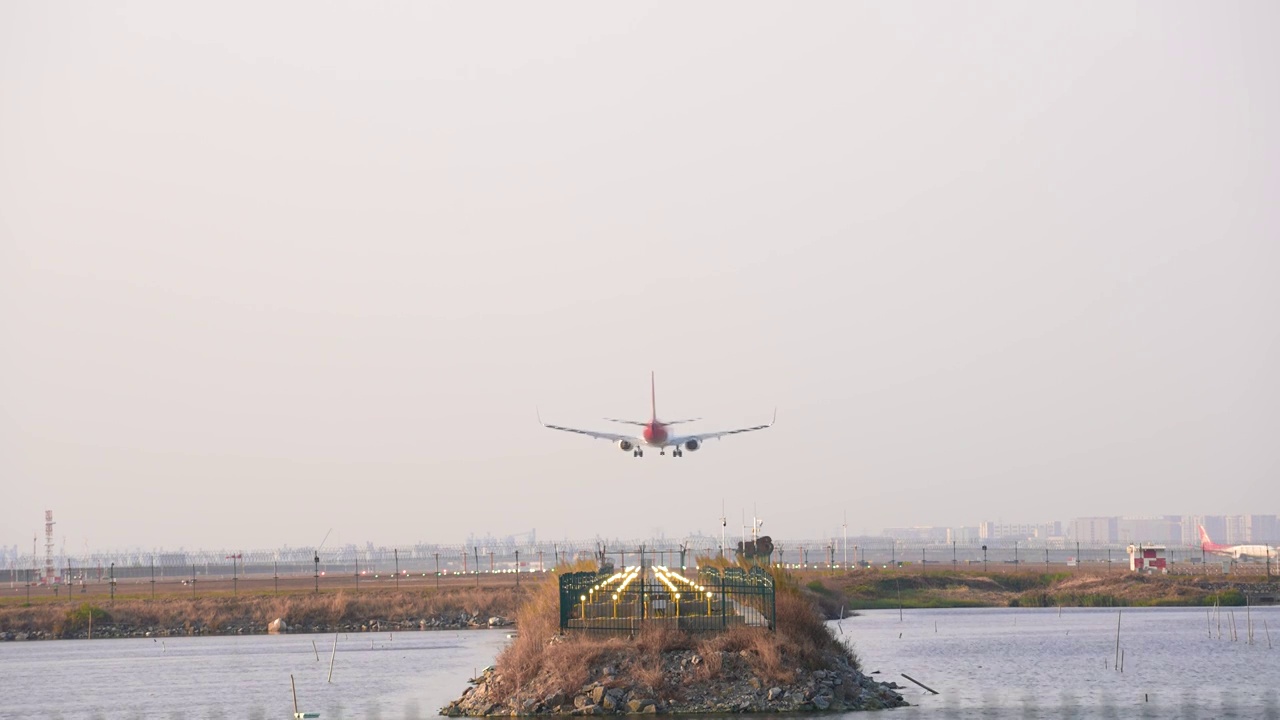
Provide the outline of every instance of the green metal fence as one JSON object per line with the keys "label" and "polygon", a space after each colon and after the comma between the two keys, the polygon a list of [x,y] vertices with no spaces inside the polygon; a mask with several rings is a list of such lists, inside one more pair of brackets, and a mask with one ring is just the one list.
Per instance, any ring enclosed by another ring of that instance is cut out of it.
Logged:
{"label": "green metal fence", "polygon": [[686,631],[721,631],[737,624],[774,629],[776,624],[775,591],[772,576],[757,566],[747,570],[732,568],[722,571],[715,568],[702,568],[693,579],[679,571],[660,566],[629,566],[616,572],[580,572],[563,574],[560,578],[560,630],[588,631],[634,635],[644,627],[664,626]]}

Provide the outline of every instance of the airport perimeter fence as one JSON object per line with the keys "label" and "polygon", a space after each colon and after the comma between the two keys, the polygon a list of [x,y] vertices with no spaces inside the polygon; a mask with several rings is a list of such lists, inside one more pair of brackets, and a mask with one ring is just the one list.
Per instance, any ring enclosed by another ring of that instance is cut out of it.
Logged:
{"label": "airport perimeter fence", "polygon": [[719,569],[714,567],[701,567],[694,580],[679,571],[659,566],[640,565],[613,572],[574,572],[561,575],[559,581],[560,630],[633,636],[647,628],[662,627],[691,632],[716,632],[740,625],[776,629],[776,596],[772,576],[760,567]]}
{"label": "airport perimeter fence", "polygon": [[[220,550],[93,553],[79,556],[56,555],[52,578],[47,577],[45,557],[9,555],[0,570],[0,586],[9,585],[4,595],[110,594],[126,588],[135,595],[176,586],[195,595],[207,589],[260,592],[302,587],[307,579],[314,590],[360,589],[413,583],[420,586],[467,583],[475,585],[523,582],[577,561],[609,562],[620,568],[637,564],[642,554],[655,564],[695,573],[699,557],[735,557],[736,543],[721,548],[718,538],[699,536],[683,540],[595,541],[524,544],[414,545],[401,548],[383,547],[295,548],[249,551]],[[948,570],[1087,572],[1122,572],[1128,569],[1128,553],[1123,545],[999,540],[947,543],[903,542],[885,538],[775,541],[768,562],[799,570],[836,572],[856,568],[921,572]],[[1197,546],[1167,545],[1169,573],[1280,575],[1271,562],[1235,563],[1205,553]]]}

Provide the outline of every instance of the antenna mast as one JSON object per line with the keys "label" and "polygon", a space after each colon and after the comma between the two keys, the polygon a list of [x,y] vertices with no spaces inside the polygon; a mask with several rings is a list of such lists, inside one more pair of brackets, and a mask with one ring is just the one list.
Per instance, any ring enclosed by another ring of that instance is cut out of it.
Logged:
{"label": "antenna mast", "polygon": [[48,585],[56,583],[56,570],[54,566],[54,540],[53,529],[54,523],[52,510],[46,510],[45,515],[46,548],[44,584]]}
{"label": "antenna mast", "polygon": [[727,524],[727,519],[725,515],[725,508],[723,498],[722,500],[722,514],[720,518],[722,527],[720,550],[721,557],[724,557],[725,545],[725,532]]}

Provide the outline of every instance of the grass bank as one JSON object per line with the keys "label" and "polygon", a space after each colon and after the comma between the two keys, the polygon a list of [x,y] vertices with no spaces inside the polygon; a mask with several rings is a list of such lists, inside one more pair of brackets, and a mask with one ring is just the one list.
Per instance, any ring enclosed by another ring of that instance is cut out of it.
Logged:
{"label": "grass bank", "polygon": [[987,574],[969,571],[933,571],[926,573],[909,573],[898,570],[860,569],[840,573],[808,572],[800,575],[804,588],[816,596],[828,617],[837,617],[842,607],[846,612],[867,609],[996,607],[1057,607],[1166,606],[1245,605],[1246,593],[1275,586],[1259,578],[1237,580],[1222,576],[1149,575],[1136,573],[1006,572]]}

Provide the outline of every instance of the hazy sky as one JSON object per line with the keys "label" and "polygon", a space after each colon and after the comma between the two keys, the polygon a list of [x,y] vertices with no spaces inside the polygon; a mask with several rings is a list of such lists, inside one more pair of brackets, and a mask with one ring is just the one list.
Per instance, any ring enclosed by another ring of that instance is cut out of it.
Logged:
{"label": "hazy sky", "polygon": [[[52,508],[67,548],[308,546],[333,527],[331,542],[461,542],[469,532],[579,538],[717,533],[723,499],[734,529],[756,507],[774,537],[811,538],[835,532],[847,511],[850,534],[893,525],[1065,520],[1075,515],[1280,512],[1280,49],[1280,4],[1249,3],[315,3],[0,3],[0,544],[26,548]],[[534,418],[608,430],[600,416],[646,417],[649,370],[657,371],[659,415],[704,417],[695,430],[763,422],[777,405],[778,425],[676,458],[625,454],[607,443],[541,429]]]}

